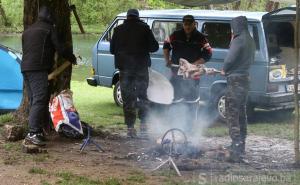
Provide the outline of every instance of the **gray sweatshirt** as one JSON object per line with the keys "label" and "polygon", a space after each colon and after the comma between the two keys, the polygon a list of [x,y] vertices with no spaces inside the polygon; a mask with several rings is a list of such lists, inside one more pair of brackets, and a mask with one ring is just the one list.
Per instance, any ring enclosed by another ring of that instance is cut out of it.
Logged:
{"label": "gray sweatshirt", "polygon": [[248,75],[250,66],[253,63],[255,54],[255,43],[248,30],[247,18],[244,16],[240,16],[235,18],[231,21],[231,27],[233,31],[234,37],[232,41],[231,42],[229,51],[225,59],[223,69],[226,75],[226,76],[235,75]]}

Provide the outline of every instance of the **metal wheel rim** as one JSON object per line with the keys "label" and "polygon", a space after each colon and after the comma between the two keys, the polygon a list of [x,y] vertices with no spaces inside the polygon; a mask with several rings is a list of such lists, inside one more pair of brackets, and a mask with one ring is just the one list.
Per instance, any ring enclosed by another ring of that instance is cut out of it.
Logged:
{"label": "metal wheel rim", "polygon": [[121,95],[121,89],[119,85],[117,88],[117,92],[116,96],[117,94],[117,99],[120,104],[123,104],[122,96]]}
{"label": "metal wheel rim", "polygon": [[222,118],[225,118],[225,110],[226,112],[225,104],[225,100],[226,102],[225,96],[223,96],[219,99],[218,104],[218,111]]}

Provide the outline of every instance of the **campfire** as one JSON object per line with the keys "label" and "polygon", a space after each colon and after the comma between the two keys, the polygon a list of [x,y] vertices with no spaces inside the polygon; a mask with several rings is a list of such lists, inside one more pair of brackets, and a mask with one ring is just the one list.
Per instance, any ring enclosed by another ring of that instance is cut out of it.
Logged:
{"label": "campfire", "polygon": [[[153,171],[157,171],[166,166],[176,171],[177,175],[181,177],[181,170],[188,171],[202,169],[207,169],[212,168],[209,164],[209,160],[206,159],[208,158],[213,160],[217,160],[221,162],[229,155],[227,150],[222,146],[217,146],[214,148],[210,148],[203,146],[199,145],[195,145],[189,141],[186,133],[182,129],[174,128],[167,131],[159,138],[152,142],[151,146],[147,148],[143,148],[143,152],[134,152],[128,153],[126,158],[131,160],[135,160],[140,163],[147,164],[144,166],[152,166],[151,169]],[[225,164],[224,166],[212,167],[214,168],[220,170],[224,170],[227,168]],[[199,161],[204,158],[205,163]]]}

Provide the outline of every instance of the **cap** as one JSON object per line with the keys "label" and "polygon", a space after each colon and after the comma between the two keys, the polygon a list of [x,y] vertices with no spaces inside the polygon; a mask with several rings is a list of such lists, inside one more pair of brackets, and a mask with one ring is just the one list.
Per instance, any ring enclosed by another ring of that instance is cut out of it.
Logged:
{"label": "cap", "polygon": [[127,16],[130,16],[139,17],[139,11],[136,9],[129,9],[127,12]]}
{"label": "cap", "polygon": [[185,15],[183,18],[183,22],[187,22],[192,23],[195,21],[194,16],[190,15]]}

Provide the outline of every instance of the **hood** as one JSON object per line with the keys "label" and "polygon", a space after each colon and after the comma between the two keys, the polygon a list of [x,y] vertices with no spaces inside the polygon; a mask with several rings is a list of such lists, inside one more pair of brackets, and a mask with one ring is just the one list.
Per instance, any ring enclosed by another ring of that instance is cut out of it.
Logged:
{"label": "hood", "polygon": [[247,18],[244,16],[240,16],[238,17],[237,17],[233,19],[232,19],[231,23],[231,27],[233,31],[234,36],[235,35],[238,35],[244,31],[246,30],[247,32],[248,30]]}
{"label": "hood", "polygon": [[40,9],[38,16],[38,20],[47,22],[53,24],[54,22],[54,20],[51,12],[49,8],[45,6],[42,6]]}

